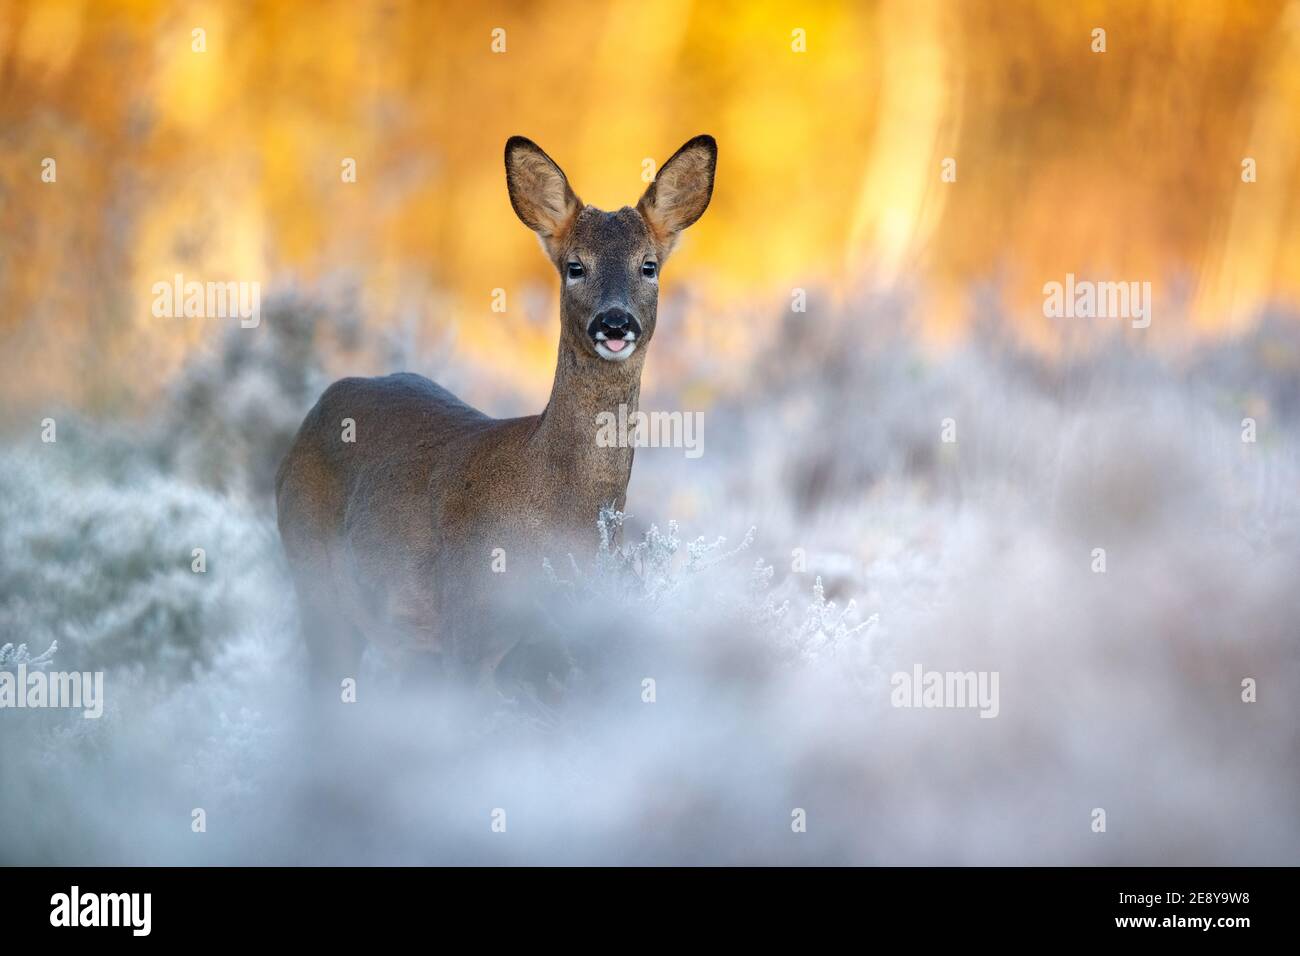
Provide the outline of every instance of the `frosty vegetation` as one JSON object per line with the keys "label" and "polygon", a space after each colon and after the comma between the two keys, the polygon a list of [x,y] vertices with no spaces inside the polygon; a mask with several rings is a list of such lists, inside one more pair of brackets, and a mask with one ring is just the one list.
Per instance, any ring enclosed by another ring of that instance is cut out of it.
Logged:
{"label": "frosty vegetation", "polygon": [[[571,648],[575,674],[550,721],[505,702],[491,714],[455,697],[427,700],[362,677],[356,702],[324,722],[303,705],[303,655],[269,493],[277,457],[319,388],[335,373],[393,365],[394,355],[362,355],[349,314],[293,300],[268,305],[256,336],[237,332],[189,369],[156,414],[126,424],[60,417],[58,443],[44,446],[29,422],[8,422],[0,467],[0,664],[106,671],[104,719],[48,711],[0,713],[0,821],[0,863],[238,863],[1290,863],[1300,851],[1300,820],[1294,812],[1300,717],[1300,517],[1299,488],[1300,334],[1293,318],[1274,317],[1243,338],[1154,354],[1133,339],[1042,361],[993,333],[938,359],[920,354],[886,303],[864,302],[841,335],[783,332],[712,407],[710,453],[697,460],[649,448],[638,453],[627,514],[608,512],[593,528],[593,556],[557,559],[531,626]],[[1000,716],[891,708],[889,675],[919,663],[928,669],[1000,672]],[[1106,808],[1108,833],[1090,831],[1094,807]],[[1258,680],[1258,702],[1241,701],[1243,678]],[[1258,441],[1241,442],[1241,420],[1257,420]],[[507,833],[489,829],[494,808],[507,811]],[[191,810],[206,810],[207,832],[191,831]],[[791,831],[793,809],[807,811],[807,833]],[[956,421],[956,443],[940,442],[943,419]],[[680,399],[667,390],[645,400],[663,408]],[[206,549],[206,572],[192,571],[193,548]],[[1094,548],[1106,549],[1107,572],[1092,570]]]}
{"label": "frosty vegetation", "polygon": [[57,649],[57,642],[53,642],[43,653],[33,656],[28,649],[26,644],[15,645],[11,643],[0,645],[0,669],[15,671],[19,665],[23,665],[29,670],[39,669],[43,670],[52,662]]}

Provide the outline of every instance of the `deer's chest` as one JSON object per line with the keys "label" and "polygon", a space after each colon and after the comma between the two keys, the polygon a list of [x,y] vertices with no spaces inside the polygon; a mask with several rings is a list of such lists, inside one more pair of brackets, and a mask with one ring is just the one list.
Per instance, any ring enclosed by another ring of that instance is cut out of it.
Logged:
{"label": "deer's chest", "polygon": [[521,457],[507,465],[471,470],[457,476],[435,507],[435,522],[445,541],[461,549],[505,548],[528,553],[549,553],[558,549],[595,549],[597,540],[596,521],[602,507],[622,508],[631,471],[631,454],[629,449],[597,449],[598,454]]}

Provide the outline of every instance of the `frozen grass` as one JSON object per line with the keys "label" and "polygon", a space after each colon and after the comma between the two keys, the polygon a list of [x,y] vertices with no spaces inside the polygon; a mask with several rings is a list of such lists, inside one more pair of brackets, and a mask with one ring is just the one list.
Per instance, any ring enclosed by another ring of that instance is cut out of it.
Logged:
{"label": "frozen grass", "polygon": [[[1271,321],[1247,338],[1160,359],[1127,345],[1042,363],[995,337],[937,360],[914,353],[904,332],[873,313],[873,344],[851,355],[831,347],[844,336],[790,334],[752,372],[765,389],[737,392],[709,409],[706,454],[694,461],[671,449],[641,449],[624,522],[625,544],[556,566],[535,623],[577,650],[570,694],[552,722],[504,705],[488,714],[472,701],[404,695],[382,679],[363,677],[358,702],[321,716],[303,706],[302,653],[265,483],[271,463],[325,373],[321,352],[338,344],[289,310],[263,343],[238,340],[188,372],[169,411],[128,429],[68,419],[55,446],[13,439],[0,454],[0,643],[27,644],[33,657],[57,641],[54,668],[106,670],[107,713],[98,722],[65,712],[0,712],[0,858],[9,863],[827,862],[832,863],[1295,863],[1300,846],[1295,790],[1300,757],[1300,514],[1295,419],[1300,337],[1293,322]],[[1000,672],[1000,714],[891,708],[889,676],[919,663],[926,669]],[[1240,419],[1257,417],[1259,442],[1241,443]],[[670,518],[736,543],[684,536]],[[1090,832],[1092,808],[1107,809],[1107,833]],[[1258,680],[1258,703],[1240,701],[1244,677]],[[191,572],[192,548],[206,548],[208,572]],[[194,807],[207,810],[207,833],[190,832]],[[793,808],[807,811],[808,833],[790,831]],[[942,419],[956,421],[957,443],[939,441]],[[494,808],[507,810],[507,833],[490,831]],[[1107,549],[1107,573],[1090,569],[1096,547]],[[650,397],[649,407],[676,408],[672,394]]]}

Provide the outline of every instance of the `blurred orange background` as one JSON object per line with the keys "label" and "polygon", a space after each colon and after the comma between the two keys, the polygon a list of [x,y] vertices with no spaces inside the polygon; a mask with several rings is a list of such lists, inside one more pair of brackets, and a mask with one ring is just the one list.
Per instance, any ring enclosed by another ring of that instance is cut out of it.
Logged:
{"label": "blurred orange background", "polygon": [[[544,399],[554,360],[558,280],[507,202],[500,152],[509,134],[531,136],[562,165],[583,200],[611,209],[637,200],[646,159],[657,165],[692,134],[712,132],[721,146],[715,201],[665,272],[665,296],[683,349],[738,350],[790,310],[792,288],[806,288],[821,308],[850,304],[865,290],[905,291],[920,336],[942,348],[989,310],[1033,347],[1051,350],[1059,329],[1042,315],[1042,286],[1067,274],[1153,283],[1156,336],[1237,332],[1270,305],[1294,310],[1300,303],[1300,2],[1163,0],[1140,3],[883,0],[875,3],[621,2],[131,3],[6,0],[0,11],[0,393],[12,404],[37,395],[104,409],[149,399],[217,325],[153,317],[152,284],[181,272],[188,281],[260,281],[263,301],[280,289],[351,290],[371,330],[411,324],[431,342],[447,334],[457,357]],[[501,317],[490,310],[496,288],[507,290],[514,345],[502,350]],[[1259,181],[1242,183],[1243,158],[1255,159]],[[57,160],[57,182],[41,182],[44,158]],[[940,179],[944,158],[956,159],[957,182]],[[1106,30],[1106,53],[1093,53],[1093,29]],[[356,183],[340,176],[344,159],[356,159]],[[492,50],[496,28],[504,31],[505,52]]]}

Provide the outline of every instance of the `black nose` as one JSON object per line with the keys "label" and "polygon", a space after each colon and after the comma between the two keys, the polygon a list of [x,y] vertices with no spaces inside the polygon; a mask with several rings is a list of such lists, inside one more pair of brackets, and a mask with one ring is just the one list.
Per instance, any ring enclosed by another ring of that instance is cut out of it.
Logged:
{"label": "black nose", "polygon": [[634,317],[627,311],[617,308],[611,308],[598,313],[592,321],[589,330],[594,338],[595,332],[603,332],[608,338],[623,338],[628,331],[640,335],[640,328]]}

